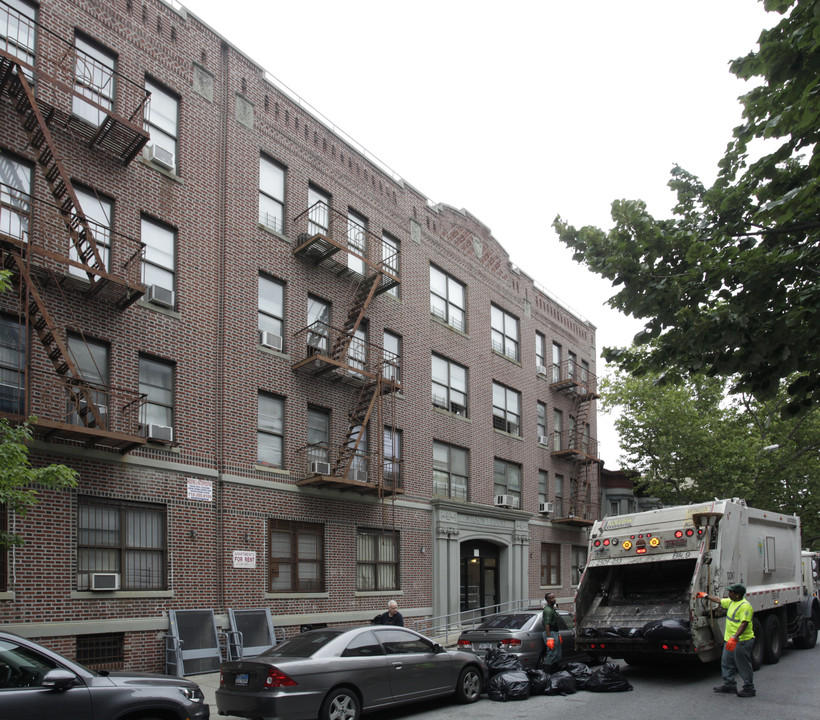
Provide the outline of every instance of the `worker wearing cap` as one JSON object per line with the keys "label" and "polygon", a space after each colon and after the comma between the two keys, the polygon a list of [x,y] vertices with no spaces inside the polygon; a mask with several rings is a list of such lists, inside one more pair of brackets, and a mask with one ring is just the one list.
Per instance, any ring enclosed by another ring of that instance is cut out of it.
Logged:
{"label": "worker wearing cap", "polygon": [[[701,593],[697,595],[722,606],[727,611],[724,635],[725,644],[721,660],[721,666],[723,685],[714,688],[714,692],[735,694],[739,697],[754,697],[756,693],[754,685],[751,655],[755,639],[752,620],[753,616],[753,608],[745,598],[746,588],[742,583],[734,583],[727,587],[729,598],[721,598]],[[742,689],[737,690],[736,676],[739,674],[744,683]]]}
{"label": "worker wearing cap", "polygon": [[546,603],[542,611],[543,637],[546,647],[543,662],[545,668],[549,672],[553,672],[557,667],[562,658],[562,651],[559,630],[559,625],[558,614],[555,608],[557,599],[554,593],[549,592],[544,595]]}

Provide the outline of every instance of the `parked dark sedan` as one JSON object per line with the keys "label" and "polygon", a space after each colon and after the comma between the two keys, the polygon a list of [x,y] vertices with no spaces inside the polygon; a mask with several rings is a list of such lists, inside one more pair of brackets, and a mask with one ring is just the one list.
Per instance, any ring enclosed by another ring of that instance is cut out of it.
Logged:
{"label": "parked dark sedan", "polygon": [[215,692],[219,713],[254,718],[301,720],[357,720],[362,712],[448,695],[463,703],[476,702],[483,690],[486,670],[483,660],[472,653],[446,650],[426,637],[406,628],[382,626],[325,628],[306,632],[273,647],[257,656],[221,664],[220,688]]}
{"label": "parked dark sedan", "polygon": [[127,716],[131,720],[145,720],[159,718],[186,720],[208,720],[209,708],[199,687],[193,682],[182,678],[148,673],[130,672],[95,672],[34,642],[7,632],[0,632],[0,718],[18,720],[42,720],[47,717],[62,720],[116,720]]}
{"label": "parked dark sedan", "polygon": [[[545,652],[545,644],[543,638],[542,611],[537,609],[501,613],[487,617],[478,627],[461,632],[458,641],[459,649],[474,652],[483,656],[487,650],[500,645],[509,652],[518,656],[524,668],[537,666]],[[574,621],[572,613],[558,609],[559,625],[559,635],[561,643],[563,660],[585,660],[599,661],[599,657],[591,657],[575,651],[574,634]]]}

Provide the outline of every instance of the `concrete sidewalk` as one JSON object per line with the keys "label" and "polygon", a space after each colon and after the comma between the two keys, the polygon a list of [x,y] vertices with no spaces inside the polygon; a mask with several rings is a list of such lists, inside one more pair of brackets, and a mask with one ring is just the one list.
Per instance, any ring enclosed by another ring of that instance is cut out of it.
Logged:
{"label": "concrete sidewalk", "polygon": [[222,716],[218,715],[215,693],[219,686],[220,673],[213,673],[190,675],[186,676],[187,679],[197,683],[202,690],[205,697],[205,701],[209,705],[211,718],[222,718],[238,720],[243,720],[235,716],[224,715]]}

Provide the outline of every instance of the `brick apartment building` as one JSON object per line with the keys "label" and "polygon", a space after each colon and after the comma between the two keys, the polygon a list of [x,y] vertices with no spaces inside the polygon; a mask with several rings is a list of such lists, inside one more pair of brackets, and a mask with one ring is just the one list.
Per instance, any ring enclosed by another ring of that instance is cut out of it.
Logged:
{"label": "brick apartment building", "polygon": [[0,295],[0,411],[14,423],[34,414],[33,464],[65,463],[79,472],[79,486],[73,491],[45,492],[26,518],[3,514],[2,522],[26,543],[0,552],[0,617],[4,626],[91,663],[161,670],[170,610],[208,609],[223,630],[232,609],[265,608],[287,635],[306,624],[367,622],[395,597],[408,625],[461,610],[542,596],[547,588],[569,597],[585,555],[585,529],[599,514],[600,490],[596,441],[595,328],[562,306],[510,262],[505,250],[476,216],[429,200],[289,96],[264,70],[183,8],[157,0],[0,0],[0,250],[13,287]]}

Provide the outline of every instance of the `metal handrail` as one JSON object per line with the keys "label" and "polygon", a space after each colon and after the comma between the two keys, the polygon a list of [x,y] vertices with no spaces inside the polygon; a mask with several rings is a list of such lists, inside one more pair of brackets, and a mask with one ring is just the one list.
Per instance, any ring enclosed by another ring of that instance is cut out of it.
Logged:
{"label": "metal handrail", "polygon": [[540,600],[519,599],[471,609],[434,617],[425,618],[415,621],[414,629],[444,645],[451,644],[463,630],[473,627],[482,622],[489,616],[503,612],[514,611],[540,606]]}

